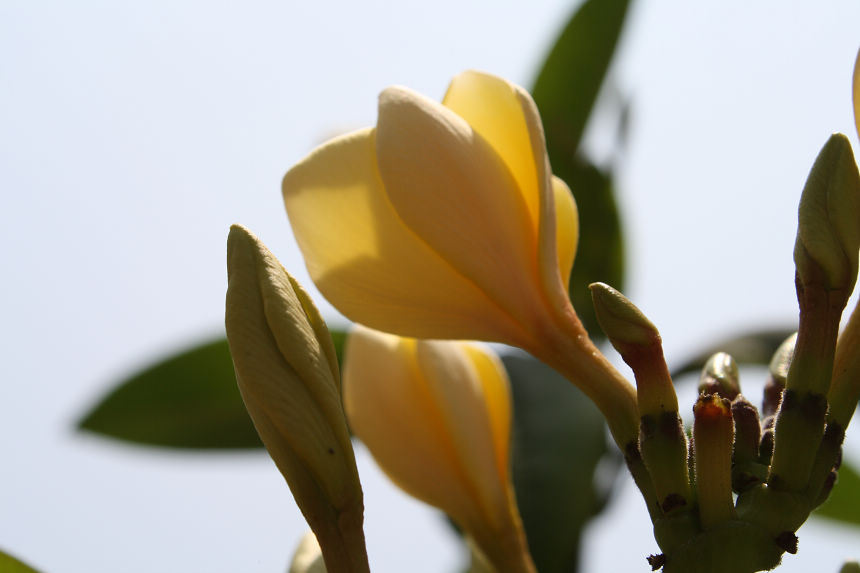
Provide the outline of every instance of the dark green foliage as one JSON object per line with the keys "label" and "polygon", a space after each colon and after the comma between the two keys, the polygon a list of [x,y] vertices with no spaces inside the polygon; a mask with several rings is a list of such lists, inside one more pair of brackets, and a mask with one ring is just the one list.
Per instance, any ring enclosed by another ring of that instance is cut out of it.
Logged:
{"label": "dark green foliage", "polygon": [[512,473],[518,504],[535,564],[541,573],[568,573],[577,570],[581,532],[588,520],[603,509],[622,466],[620,453],[608,447],[605,421],[595,405],[572,384],[547,366],[525,354],[519,353],[502,357],[511,380],[514,403],[514,425],[512,441]]}
{"label": "dark green foliage", "polygon": [[596,322],[587,285],[593,282],[603,282],[623,290],[624,270],[623,234],[614,195],[613,175],[611,170],[598,168],[585,158],[580,149],[581,140],[615,51],[628,9],[629,0],[587,0],[577,10],[554,45],[539,74],[532,91],[543,120],[549,158],[554,173],[568,184],[577,202],[580,218],[580,239],[578,252],[571,277],[570,296],[584,325],[594,338],[603,336]]}
{"label": "dark green foliage", "polygon": [[855,526],[860,526],[860,472],[852,465],[843,461],[838,473],[838,479],[827,501],[811,515]]}

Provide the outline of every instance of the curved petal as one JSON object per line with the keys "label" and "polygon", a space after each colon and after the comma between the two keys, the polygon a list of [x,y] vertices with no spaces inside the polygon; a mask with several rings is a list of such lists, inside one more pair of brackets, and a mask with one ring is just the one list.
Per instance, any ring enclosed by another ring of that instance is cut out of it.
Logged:
{"label": "curved petal", "polygon": [[552,181],[555,206],[557,252],[558,269],[566,292],[569,288],[570,277],[578,244],[579,232],[579,219],[577,206],[574,198],[567,184],[558,177],[553,176]]}
{"label": "curved petal", "polygon": [[510,172],[492,147],[460,117],[445,107],[404,88],[390,88],[381,93],[377,134],[377,154],[379,169],[385,189],[398,214],[411,229],[464,276],[468,277],[502,307],[516,313],[517,319],[525,326],[534,324],[536,316],[542,312],[542,299],[536,259],[537,246],[525,203]]}
{"label": "curved petal", "polygon": [[356,326],[350,334],[345,351],[343,381],[345,410],[353,431],[369,448],[378,464],[393,481],[406,492],[434,506],[443,508],[454,517],[467,523],[479,523],[481,517],[475,505],[474,493],[460,470],[460,462],[444,421],[434,403],[426,385],[421,382],[415,357],[415,340],[405,339]]}
{"label": "curved petal", "polygon": [[[415,346],[417,363],[432,401],[427,406],[435,406],[445,427],[446,435],[456,450],[460,467],[469,483],[473,485],[476,501],[481,505],[482,511],[493,528],[500,528],[505,518],[507,506],[507,468],[500,474],[495,447],[496,437],[493,433],[494,426],[483,391],[484,385],[475,364],[464,350],[463,343],[419,340]],[[496,380],[487,381],[491,388],[498,382],[498,374],[493,370]]]}
{"label": "curved petal", "polygon": [[530,137],[530,132],[517,87],[498,77],[475,71],[466,71],[453,79],[441,103],[461,117],[491,145],[511,171],[528,209],[535,236],[539,225],[539,199],[537,161]]}
{"label": "curved petal", "polygon": [[505,312],[406,227],[387,198],[376,166],[374,129],[367,129],[335,139],[317,149],[287,173],[283,181],[283,194],[290,222],[312,278],[324,296],[347,317],[382,330],[409,336],[433,338],[472,338],[515,343],[520,329]]}
{"label": "curved petal", "polygon": [[463,349],[477,372],[477,376],[482,386],[482,393],[488,415],[493,437],[497,468],[503,484],[508,481],[510,462],[509,458],[512,415],[510,383],[505,369],[500,359],[493,352],[488,352],[474,344],[463,343]]}

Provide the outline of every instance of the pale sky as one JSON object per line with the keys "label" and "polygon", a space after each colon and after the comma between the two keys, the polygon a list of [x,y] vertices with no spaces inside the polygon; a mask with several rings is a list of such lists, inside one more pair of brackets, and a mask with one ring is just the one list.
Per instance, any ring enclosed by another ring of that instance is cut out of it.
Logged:
{"label": "pale sky", "polygon": [[[485,70],[528,86],[553,39],[574,6],[562,0],[523,2],[245,2],[61,2],[6,0],[0,6],[0,224],[5,272],[0,288],[4,373],[0,397],[0,546],[47,572],[282,571],[306,526],[274,464],[262,454],[194,455],[129,446],[72,431],[75,421],[119,380],[152,360],[222,332],[227,229],[236,221],[255,231],[316,298],[326,317],[338,319],[313,289],[288,227],[280,196],[280,179],[291,164],[330,135],[375,122],[377,92],[399,83],[440,98],[450,78],[467,67]],[[620,201],[629,236],[627,293],[661,330],[670,362],[679,362],[708,341],[746,326],[781,324],[795,320],[792,255],[799,193],[816,154],[832,131],[846,132],[856,146],[850,95],[851,71],[860,41],[860,3],[832,0],[819,2],[663,1],[635,3],[612,79],[633,104],[630,138],[619,172]],[[371,565],[378,572],[452,572],[461,556],[436,515],[391,487],[360,448]],[[648,571],[644,556],[657,551],[643,503],[630,485],[588,535],[582,572]],[[779,570],[836,572],[843,557],[860,558],[858,531],[846,532],[818,522],[800,529],[800,553]],[[860,464],[860,431],[849,431],[848,457]],[[605,134],[591,132],[588,143],[599,151]],[[682,411],[693,407],[688,393]]]}

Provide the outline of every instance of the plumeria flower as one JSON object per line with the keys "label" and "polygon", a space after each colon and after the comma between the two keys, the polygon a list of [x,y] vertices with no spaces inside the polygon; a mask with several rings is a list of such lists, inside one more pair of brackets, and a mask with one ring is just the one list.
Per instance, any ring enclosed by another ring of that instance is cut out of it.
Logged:
{"label": "plumeria flower", "polygon": [[345,407],[351,428],[367,446],[382,469],[406,492],[444,511],[464,530],[484,556],[500,571],[534,571],[515,501],[510,473],[511,394],[506,371],[497,356],[475,344],[451,341],[432,341],[403,338],[357,326],[349,336],[345,353],[343,379]]}
{"label": "plumeria flower", "polygon": [[565,183],[552,175],[546,152],[542,125],[534,102],[525,90],[492,75],[467,71],[453,80],[441,104],[400,86],[386,89],[380,94],[377,125],[335,139],[319,147],[287,173],[283,181],[283,193],[288,215],[312,278],[324,296],[348,318],[374,328],[404,336],[427,338],[472,339],[501,342],[524,348],[574,381],[599,405],[622,448],[634,441],[639,428],[634,389],[593,346],[568,300],[567,285],[578,238],[578,216],[572,196]]}

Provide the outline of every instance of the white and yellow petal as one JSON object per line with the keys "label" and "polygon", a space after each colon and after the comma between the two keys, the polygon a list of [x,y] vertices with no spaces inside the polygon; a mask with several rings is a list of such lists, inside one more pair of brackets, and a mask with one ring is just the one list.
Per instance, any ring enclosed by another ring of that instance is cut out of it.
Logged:
{"label": "white and yellow petal", "polygon": [[290,221],[312,278],[325,297],[349,318],[394,333],[436,338],[480,338],[515,342],[519,328],[509,314],[431,248],[408,227],[396,212],[383,187],[376,161],[376,133],[372,128],[334,139],[312,153],[288,172],[283,181],[283,194]]}

